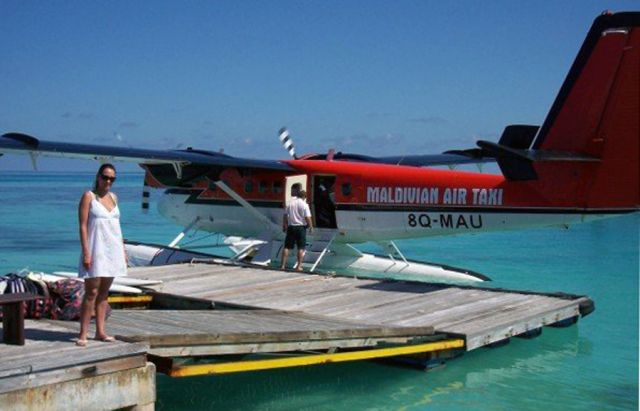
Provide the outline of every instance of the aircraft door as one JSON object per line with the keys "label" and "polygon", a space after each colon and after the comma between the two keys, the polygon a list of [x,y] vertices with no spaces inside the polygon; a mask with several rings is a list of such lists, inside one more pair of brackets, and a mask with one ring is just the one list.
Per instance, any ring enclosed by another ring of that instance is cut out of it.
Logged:
{"label": "aircraft door", "polygon": [[292,197],[291,194],[291,190],[292,186],[296,184],[300,184],[302,189],[307,190],[307,175],[301,175],[287,176],[285,179],[285,188],[284,193],[285,205],[288,204]]}
{"label": "aircraft door", "polygon": [[318,228],[336,228],[337,226],[336,222],[335,203],[335,185],[336,177],[333,175],[315,175],[313,178],[313,199],[312,199],[314,210],[313,214],[315,219],[315,223]]}

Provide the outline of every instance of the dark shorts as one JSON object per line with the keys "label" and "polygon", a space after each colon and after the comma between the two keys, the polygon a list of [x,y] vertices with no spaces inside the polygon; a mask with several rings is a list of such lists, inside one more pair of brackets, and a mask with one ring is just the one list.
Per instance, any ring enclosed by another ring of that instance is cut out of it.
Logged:
{"label": "dark shorts", "polygon": [[305,248],[306,244],[306,226],[288,226],[285,239],[285,249],[293,249],[295,245],[300,250]]}

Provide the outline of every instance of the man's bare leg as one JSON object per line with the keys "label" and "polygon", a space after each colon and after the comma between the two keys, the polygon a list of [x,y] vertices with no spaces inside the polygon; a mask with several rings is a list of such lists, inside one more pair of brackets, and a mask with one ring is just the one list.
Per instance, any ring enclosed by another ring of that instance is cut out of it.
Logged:
{"label": "man's bare leg", "polygon": [[284,247],[282,252],[281,265],[281,270],[285,270],[286,268],[286,263],[288,259],[289,253],[289,249],[288,249],[285,247]]}
{"label": "man's bare leg", "polygon": [[298,249],[297,254],[297,262],[296,271],[302,271],[302,262],[304,257],[305,251],[304,249]]}

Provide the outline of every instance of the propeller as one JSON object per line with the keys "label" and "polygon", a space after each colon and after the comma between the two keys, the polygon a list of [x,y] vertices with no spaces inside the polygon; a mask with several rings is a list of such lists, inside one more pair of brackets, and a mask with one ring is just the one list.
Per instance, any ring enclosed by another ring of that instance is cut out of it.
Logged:
{"label": "propeller", "polygon": [[296,159],[298,158],[296,154],[295,155],[295,150],[292,139],[290,138],[290,134],[286,127],[284,127],[279,130],[279,139],[284,148],[288,151],[289,155],[293,158]]}

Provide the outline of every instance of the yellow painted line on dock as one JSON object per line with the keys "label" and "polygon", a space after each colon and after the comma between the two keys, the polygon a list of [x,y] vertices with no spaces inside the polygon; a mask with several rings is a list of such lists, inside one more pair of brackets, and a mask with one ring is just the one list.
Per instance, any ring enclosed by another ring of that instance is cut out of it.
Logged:
{"label": "yellow painted line on dock", "polygon": [[437,342],[389,348],[373,349],[330,354],[323,354],[299,356],[275,359],[245,361],[211,364],[206,364],[179,366],[172,368],[169,375],[173,377],[184,377],[215,374],[222,374],[301,366],[305,366],[339,362],[364,360],[430,352],[464,347],[464,339],[454,339]]}
{"label": "yellow painted line on dock", "polygon": [[149,295],[143,296],[112,296],[108,297],[108,303],[141,303],[150,302],[153,300],[153,296]]}

